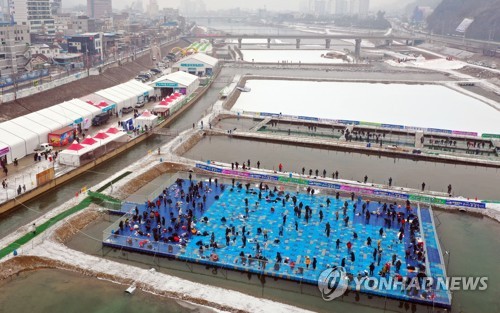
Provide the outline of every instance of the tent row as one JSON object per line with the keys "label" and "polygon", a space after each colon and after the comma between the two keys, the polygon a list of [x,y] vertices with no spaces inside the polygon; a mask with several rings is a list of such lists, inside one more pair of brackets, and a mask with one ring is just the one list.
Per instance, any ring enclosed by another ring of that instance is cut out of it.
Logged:
{"label": "tent row", "polygon": [[81,129],[84,122],[90,120],[102,111],[78,99],[74,99],[69,101],[41,110],[4,122],[0,123],[0,131],[3,135],[0,138],[0,146],[9,148],[4,155],[9,164],[15,159],[19,159],[27,155],[34,153],[39,144],[48,142],[49,135],[69,126],[76,130]]}
{"label": "tent row", "polygon": [[[75,135],[90,127],[92,119],[97,115],[104,112],[113,113],[118,113],[125,107],[134,106],[138,103],[146,102],[155,90],[151,87],[135,80],[131,81],[109,88],[100,91],[82,98],[70,100],[14,119],[0,123],[0,157],[10,164],[16,159],[20,159],[27,155],[34,153],[40,143],[47,143],[61,146],[74,140]],[[54,142],[50,142],[49,138],[56,138]]]}
{"label": "tent row", "polygon": [[[127,141],[127,134],[113,127],[105,131],[99,132],[93,137],[87,137],[79,143],[75,141],[64,150],[59,153],[58,157],[59,163],[72,166],[79,166],[86,160],[90,160],[107,151],[107,145],[114,142],[123,142]],[[101,153],[97,152],[101,149]]]}
{"label": "tent row", "polygon": [[[150,96],[152,96],[154,92],[154,88],[142,83],[135,80],[132,80],[125,83],[118,85],[99,91],[92,95],[86,98],[94,97],[96,96],[103,99],[110,104],[114,104],[116,108],[116,113],[121,113],[123,108],[134,107],[138,104],[140,104],[148,102]],[[84,97],[80,99],[86,99]]]}

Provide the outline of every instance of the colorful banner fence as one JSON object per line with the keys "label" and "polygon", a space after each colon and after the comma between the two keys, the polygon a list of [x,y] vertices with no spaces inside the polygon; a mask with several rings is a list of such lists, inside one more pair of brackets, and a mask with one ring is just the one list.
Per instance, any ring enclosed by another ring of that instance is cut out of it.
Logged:
{"label": "colorful banner fence", "polygon": [[[348,125],[358,125],[378,127],[396,130],[416,131],[420,131],[443,134],[454,135],[459,135],[477,137],[480,135],[476,132],[472,132],[455,130],[451,130],[432,128],[426,128],[413,126],[409,126],[389,124],[385,124],[374,122],[359,121],[349,120],[341,120],[320,118],[305,116],[298,116],[278,114],[277,113],[261,112],[243,111],[243,114],[246,114],[263,117],[270,117],[279,118],[281,117],[295,119],[306,121],[311,121],[329,123]],[[500,135],[490,134],[484,134],[480,137],[485,138],[500,138]]]}
{"label": "colorful banner fence", "polygon": [[301,185],[337,190],[347,192],[352,192],[360,194],[391,198],[401,200],[407,200],[438,205],[444,205],[460,207],[475,208],[486,209],[486,203],[482,202],[465,201],[459,200],[445,199],[436,197],[403,193],[398,192],[394,192],[373,188],[360,187],[309,179],[289,177],[277,175],[271,175],[255,173],[248,171],[241,171],[225,169],[206,164],[197,163],[196,168],[209,172],[246,178],[256,179],[275,182],[290,183]]}

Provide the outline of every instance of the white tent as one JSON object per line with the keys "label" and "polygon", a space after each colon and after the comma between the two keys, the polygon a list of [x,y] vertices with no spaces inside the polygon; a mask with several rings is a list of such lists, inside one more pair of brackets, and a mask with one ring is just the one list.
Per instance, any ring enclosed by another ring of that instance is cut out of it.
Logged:
{"label": "white tent", "polygon": [[126,107],[130,106],[134,107],[137,103],[137,95],[132,90],[124,88],[122,88],[118,85],[108,89],[108,92],[117,95],[123,95],[127,97],[128,104]]}
{"label": "white tent", "polygon": [[51,130],[52,132],[62,128],[68,126],[68,124],[60,122],[40,114],[37,111],[24,116],[26,119],[38,124],[43,125]]}
{"label": "white tent", "polygon": [[116,110],[119,111],[125,107],[132,106],[134,106],[129,104],[130,100],[127,96],[118,94],[112,93],[107,89],[103,90],[94,93],[104,98],[109,100],[111,102],[116,104]]}
{"label": "white tent", "polygon": [[140,93],[136,90],[129,86],[125,86],[124,84],[116,86],[113,90],[113,92],[117,92],[124,93],[128,95],[130,95],[130,97],[134,99],[134,106],[139,103],[142,103],[147,102],[147,97],[145,100],[143,94],[144,93]]}
{"label": "white tent", "polygon": [[118,85],[117,87],[124,90],[128,90],[134,93],[137,98],[136,101],[138,103],[147,102],[149,96],[153,95],[154,91],[154,88],[138,81],[136,80],[132,80],[122,84]]}
{"label": "white tent", "polygon": [[70,124],[78,124],[83,123],[84,119],[82,115],[64,107],[65,106],[58,105],[52,106],[46,109],[53,112],[66,117],[71,120]]}
{"label": "white tent", "polygon": [[[93,118],[93,113],[90,111],[80,107],[76,105],[69,101],[66,102],[60,103],[58,106],[66,110],[71,111],[79,115],[79,117],[80,115],[82,120],[91,119]],[[94,107],[97,111],[101,111],[99,109]],[[90,107],[92,105],[86,104]]]}
{"label": "white tent", "polygon": [[0,140],[0,144],[4,146],[8,146],[10,149],[9,153],[7,155],[7,161],[8,163],[12,163],[15,158],[20,159],[25,156],[27,155],[26,152],[26,145],[24,140],[14,135],[6,134],[5,134],[1,136]]}
{"label": "white tent", "polygon": [[[24,152],[20,149],[19,152],[15,151],[22,157],[29,154],[34,153],[34,148],[35,150],[40,142],[38,134],[11,121],[7,121],[0,124],[0,130],[2,133],[2,140],[7,139],[4,137],[12,137],[20,143],[19,148],[23,145],[20,144],[24,143]],[[14,150],[13,145],[10,149]],[[20,158],[18,155],[14,157]],[[20,140],[15,139],[19,138]]]}
{"label": "white tent", "polygon": [[99,108],[86,102],[79,99],[73,99],[67,102],[70,103],[75,106],[80,108],[83,110],[90,112],[91,116],[90,119],[91,119],[102,112],[103,111]]}
{"label": "white tent", "polygon": [[10,121],[29,130],[37,134],[39,139],[40,144],[41,143],[45,143],[48,139],[48,135],[52,130],[44,124],[38,123],[29,119],[25,116],[21,116]]}
{"label": "white tent", "polygon": [[152,129],[157,123],[158,118],[157,116],[152,114],[147,110],[145,110],[137,119],[136,117],[135,124],[136,128],[145,128],[147,124],[148,129]]}
{"label": "white tent", "polygon": [[74,166],[79,166],[81,157],[82,156],[86,153],[87,153],[93,150],[93,148],[89,146],[82,145],[78,143],[75,141],[66,149],[62,151],[58,154],[58,160],[60,164],[62,164]]}
{"label": "white tent", "polygon": [[63,125],[63,127],[69,126],[73,124],[74,120],[66,115],[62,115],[54,111],[47,108],[42,110],[37,111],[35,112],[45,117],[46,118],[53,120]]}
{"label": "white tent", "polygon": [[143,90],[143,92],[148,92],[149,96],[150,95],[154,92],[154,88],[151,86],[138,81],[134,79],[126,83],[128,85],[132,86],[136,86],[138,90]]}
{"label": "white tent", "polygon": [[[93,93],[80,98],[82,101],[93,106],[94,106],[103,112],[107,112],[107,108],[112,107],[113,105],[117,106],[116,102],[112,101],[111,99],[101,96],[95,93]],[[99,103],[102,103],[100,102],[105,102],[109,104],[109,106],[107,107],[98,107]]]}

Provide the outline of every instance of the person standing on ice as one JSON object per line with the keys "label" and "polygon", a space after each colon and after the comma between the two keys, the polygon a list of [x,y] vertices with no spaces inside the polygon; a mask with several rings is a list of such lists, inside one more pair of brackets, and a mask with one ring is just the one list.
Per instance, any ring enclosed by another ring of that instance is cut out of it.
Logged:
{"label": "person standing on ice", "polygon": [[278,167],[279,168],[279,172],[282,172],[283,168],[283,165],[280,163]]}

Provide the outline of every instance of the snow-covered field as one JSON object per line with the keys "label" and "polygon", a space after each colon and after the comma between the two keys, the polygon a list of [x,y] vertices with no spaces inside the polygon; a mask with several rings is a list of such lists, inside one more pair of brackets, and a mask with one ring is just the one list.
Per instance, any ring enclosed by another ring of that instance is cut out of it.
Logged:
{"label": "snow-covered field", "polygon": [[340,59],[330,59],[321,57],[322,53],[323,55],[332,50],[242,50],[243,56],[245,61],[252,62],[252,60],[255,62],[261,62],[276,63],[280,62],[285,61],[296,63],[316,63],[332,64],[339,63],[347,63]]}
{"label": "snow-covered field", "polygon": [[232,109],[236,111],[244,111],[276,113],[333,119],[352,120],[388,124],[487,133],[500,133],[500,112],[480,101],[439,85],[416,85],[369,83],[268,80],[248,80],[246,86],[251,88],[251,92],[242,93]]}

